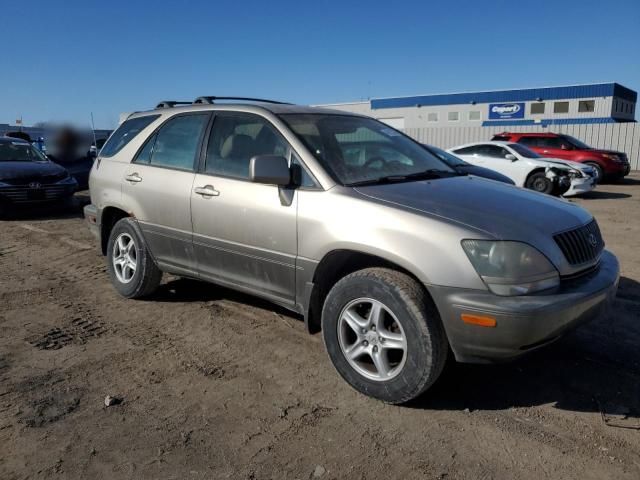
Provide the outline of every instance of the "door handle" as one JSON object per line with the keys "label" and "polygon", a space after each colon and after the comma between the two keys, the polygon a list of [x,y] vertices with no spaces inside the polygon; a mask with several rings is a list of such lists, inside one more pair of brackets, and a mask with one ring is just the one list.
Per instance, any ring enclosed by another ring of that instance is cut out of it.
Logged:
{"label": "door handle", "polygon": [[207,185],[203,187],[196,187],[193,192],[204,197],[219,196],[220,192],[214,189],[215,188],[211,185]]}
{"label": "door handle", "polygon": [[142,177],[140,177],[137,173],[133,173],[125,176],[125,180],[132,183],[138,183],[142,181]]}

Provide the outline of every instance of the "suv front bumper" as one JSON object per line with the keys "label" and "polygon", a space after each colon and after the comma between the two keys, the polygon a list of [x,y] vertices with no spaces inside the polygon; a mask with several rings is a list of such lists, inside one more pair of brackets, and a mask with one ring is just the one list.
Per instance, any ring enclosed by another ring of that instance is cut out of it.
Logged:
{"label": "suv front bumper", "polygon": [[[567,331],[606,312],[616,293],[619,277],[619,265],[615,256],[604,250],[597,270],[581,278],[565,281],[556,293],[514,297],[500,297],[488,291],[469,290],[450,287],[428,286],[439,311],[452,349],[458,361],[472,363],[488,363],[511,359],[554,341]],[[496,318],[496,326],[491,328],[464,323],[460,316],[465,313]]]}

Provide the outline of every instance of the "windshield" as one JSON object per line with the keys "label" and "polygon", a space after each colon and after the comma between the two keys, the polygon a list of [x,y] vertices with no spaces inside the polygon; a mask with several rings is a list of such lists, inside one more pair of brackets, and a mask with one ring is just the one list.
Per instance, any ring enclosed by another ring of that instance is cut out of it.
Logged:
{"label": "windshield", "polygon": [[437,147],[431,146],[430,145],[425,147],[437,157],[448,165],[453,167],[456,166],[465,166],[469,165],[468,163],[456,156],[448,152]]}
{"label": "windshield", "polygon": [[35,162],[48,161],[48,159],[37,149],[30,144],[24,142],[12,141],[2,141],[0,144],[0,162]]}
{"label": "windshield", "polygon": [[349,185],[375,181],[392,176],[400,181],[409,176],[428,171],[440,171],[446,174],[456,174],[453,170],[419,144],[403,134],[382,123],[370,118],[327,114],[283,114],[279,116],[302,141],[334,179],[344,185]]}
{"label": "windshield", "polygon": [[517,143],[510,143],[508,146],[517,153],[522,156],[526,158],[542,158],[542,157],[532,150],[527,147]]}
{"label": "windshield", "polygon": [[583,142],[579,140],[574,137],[567,135],[563,135],[565,136],[561,137],[570,143],[574,146],[579,149],[591,149],[591,147]]}

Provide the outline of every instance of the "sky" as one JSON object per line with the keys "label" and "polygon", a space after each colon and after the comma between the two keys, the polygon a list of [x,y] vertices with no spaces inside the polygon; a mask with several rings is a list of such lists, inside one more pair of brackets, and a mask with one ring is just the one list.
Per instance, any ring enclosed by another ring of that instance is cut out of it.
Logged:
{"label": "sky", "polygon": [[2,2],[0,37],[4,52],[0,76],[0,123],[14,123],[20,117],[26,126],[43,121],[71,122],[88,127],[92,111],[96,128],[115,128],[121,112],[150,109],[161,100],[192,100],[201,95],[255,96],[305,104],[345,102],[380,97],[616,81],[634,90],[640,91],[640,0],[615,1],[569,0],[507,1],[336,1],[330,0],[264,1],[81,0]]}

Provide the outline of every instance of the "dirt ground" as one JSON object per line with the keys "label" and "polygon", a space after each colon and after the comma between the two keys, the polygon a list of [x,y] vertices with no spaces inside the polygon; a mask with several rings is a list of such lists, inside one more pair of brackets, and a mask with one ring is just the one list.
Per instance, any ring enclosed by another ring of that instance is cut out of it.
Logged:
{"label": "dirt ground", "polygon": [[[640,312],[640,174],[619,185],[604,185],[578,202],[596,215],[607,243],[622,263],[622,280],[611,317],[586,325],[553,345],[515,363],[497,366],[449,365],[437,385],[417,402],[405,407],[388,406],[358,394],[339,378],[325,353],[320,335],[308,336],[300,318],[267,303],[208,284],[166,277],[160,291],[149,301],[121,299],[110,285],[105,265],[77,209],[40,214],[26,213],[0,223],[0,478],[5,480],[34,478],[233,479],[370,479],[374,478],[507,479],[640,479]],[[123,403],[106,408],[104,404],[105,395],[120,397]]]}

